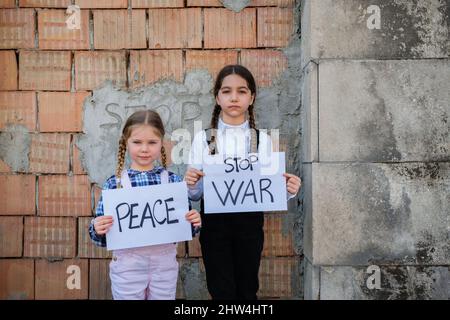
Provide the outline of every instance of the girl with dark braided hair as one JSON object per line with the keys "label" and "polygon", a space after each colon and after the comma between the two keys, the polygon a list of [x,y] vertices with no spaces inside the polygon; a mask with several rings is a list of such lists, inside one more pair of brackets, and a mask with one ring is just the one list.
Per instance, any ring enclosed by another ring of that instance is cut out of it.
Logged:
{"label": "girl with dark braided hair", "polygon": [[[116,173],[105,182],[103,189],[129,188],[182,181],[181,177],[167,170],[167,158],[163,144],[163,138],[165,134],[164,126],[158,113],[150,110],[136,112],[128,118],[123,129],[119,144]],[[113,299],[140,300],[146,299],[151,300],[161,299],[168,300],[175,300],[177,277],[178,279],[178,263],[176,259],[176,242],[128,249],[114,250],[113,259],[110,264],[110,274]],[[88,230],[95,245],[106,247],[106,239],[105,235],[110,229],[113,223],[113,216],[104,216],[102,198],[100,198],[96,211],[96,216],[91,222]],[[190,210],[186,215],[186,219],[192,224],[195,235],[194,227],[198,228],[201,224],[200,214],[195,210]],[[128,150],[131,161],[130,169],[124,169],[125,155]],[[162,166],[155,166],[153,161],[161,159]]]}
{"label": "girl with dark braided hair", "polygon": [[[219,73],[215,82],[214,93],[216,104],[213,111],[210,128],[197,133],[193,140],[190,156],[190,165],[185,175],[190,199],[195,200],[202,199],[202,229],[200,235],[200,243],[205,267],[208,290],[213,299],[257,299],[257,292],[259,288],[259,281],[258,277],[260,262],[264,239],[263,227],[264,219],[262,212],[242,213],[227,213],[203,214],[203,183],[202,178],[205,174],[201,171],[203,159],[206,155],[215,154],[244,156],[249,153],[269,154],[272,150],[272,145],[270,137],[262,131],[257,131],[254,110],[254,103],[256,95],[256,86],[254,78],[248,69],[240,65],[230,65],[223,68]],[[301,183],[300,177],[286,173],[287,199],[293,198],[299,190]]]}

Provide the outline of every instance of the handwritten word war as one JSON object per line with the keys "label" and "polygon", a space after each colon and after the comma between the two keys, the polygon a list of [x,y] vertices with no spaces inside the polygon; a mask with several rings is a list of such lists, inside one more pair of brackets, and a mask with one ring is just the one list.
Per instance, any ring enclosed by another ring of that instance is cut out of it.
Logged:
{"label": "handwritten word war", "polygon": [[[222,197],[214,181],[211,182],[217,195],[222,204],[226,205],[230,199],[234,206],[238,201],[242,205],[248,196],[254,203],[258,203],[258,199],[259,199],[260,203],[264,203],[263,191],[270,197],[270,202],[273,203],[274,199],[273,194],[268,190],[271,185],[271,180],[266,178],[262,178],[256,183],[259,197],[257,198],[257,193],[255,190],[255,184],[251,178],[249,181],[242,181],[239,183],[237,183],[235,189],[233,186],[237,180],[232,179],[229,185],[227,181],[222,181],[225,185],[226,189],[226,193],[224,197]],[[246,185],[245,190],[242,194],[240,202],[238,200],[244,185]]]}

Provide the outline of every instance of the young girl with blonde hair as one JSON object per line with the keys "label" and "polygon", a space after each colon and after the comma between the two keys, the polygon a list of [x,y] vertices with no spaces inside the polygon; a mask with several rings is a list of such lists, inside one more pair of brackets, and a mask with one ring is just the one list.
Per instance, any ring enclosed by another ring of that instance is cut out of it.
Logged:
{"label": "young girl with blonde hair", "polygon": [[[149,110],[136,112],[127,119],[120,138],[116,174],[108,179],[102,189],[129,188],[143,186],[181,182],[181,177],[167,170],[167,158],[163,143],[165,132],[160,116],[154,111]],[[124,299],[128,300],[137,299],[141,300],[145,299],[152,300],[160,299],[169,300],[175,299],[177,278],[178,278],[178,263],[176,259],[176,243],[169,243],[128,249],[114,250],[110,268],[111,288],[114,299]],[[94,243],[99,246],[106,246],[106,235],[113,223],[113,216],[104,216],[102,198],[100,198],[96,211],[95,217],[89,227],[89,233]],[[199,213],[195,210],[190,210],[186,215],[186,219],[196,228],[200,227],[201,221]],[[130,169],[123,170],[127,150],[131,160]],[[154,166],[154,161],[161,158],[162,166]]]}

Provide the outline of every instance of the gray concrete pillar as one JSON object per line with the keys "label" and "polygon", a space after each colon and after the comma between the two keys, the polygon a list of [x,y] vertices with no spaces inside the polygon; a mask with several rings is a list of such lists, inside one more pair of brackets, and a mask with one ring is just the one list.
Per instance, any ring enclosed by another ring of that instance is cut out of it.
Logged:
{"label": "gray concrete pillar", "polygon": [[304,175],[305,214],[304,233],[305,270],[304,289],[305,299],[450,299],[450,205],[450,134],[449,130],[450,98],[450,45],[449,22],[450,2],[443,0],[414,1],[398,0],[391,1],[375,0],[303,0],[302,5],[302,88],[303,124],[302,163]]}

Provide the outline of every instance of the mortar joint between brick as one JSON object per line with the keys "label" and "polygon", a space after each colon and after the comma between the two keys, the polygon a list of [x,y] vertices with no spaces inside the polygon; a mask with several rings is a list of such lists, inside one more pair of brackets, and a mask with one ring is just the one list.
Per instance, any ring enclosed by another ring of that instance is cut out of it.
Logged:
{"label": "mortar joint between brick", "polygon": [[71,84],[71,92],[75,92],[76,91],[75,88],[75,52],[73,51],[71,51],[71,80],[70,78]]}
{"label": "mortar joint between brick", "polygon": [[129,8],[127,10],[127,24],[128,33],[125,38],[125,46],[128,47],[133,47],[133,34],[132,36],[133,30],[133,25],[132,10],[133,9]]}
{"label": "mortar joint between brick", "polygon": [[131,88],[131,83],[132,83],[130,66],[131,62],[130,63],[131,55],[130,50],[125,50],[125,54],[126,70],[126,86],[127,88]]}
{"label": "mortar joint between brick", "polygon": [[19,67],[19,52],[20,54],[19,50],[16,50],[14,51],[16,63],[17,68],[17,72],[16,77],[17,88],[20,89],[19,86],[19,80],[20,82],[19,74],[20,76]]}
{"label": "mortar joint between brick", "polygon": [[36,259],[32,258],[33,264],[33,299],[35,299],[36,295],[36,269],[35,260]]}
{"label": "mortar joint between brick", "polygon": [[87,298],[89,301],[90,297],[90,263],[91,259],[88,258],[87,261]]}
{"label": "mortar joint between brick", "polygon": [[39,114],[39,100],[38,93],[36,90],[35,95],[36,112],[35,119],[36,123],[35,127],[33,131],[35,132],[39,132],[40,131]]}
{"label": "mortar joint between brick", "polygon": [[72,134],[70,134],[69,152],[69,169],[68,174],[69,176],[73,176],[74,175],[73,168],[74,167],[73,162],[73,151],[74,145],[73,141],[74,139],[74,135]]}
{"label": "mortar joint between brick", "polygon": [[145,16],[146,14],[145,23],[145,28],[146,44],[146,49],[150,48],[149,47],[149,15],[149,10],[147,9],[145,9]]}
{"label": "mortar joint between brick", "polygon": [[255,8],[255,26],[256,48],[260,47],[259,46],[258,39],[259,28],[258,27],[258,10],[259,12],[258,8]]}
{"label": "mortar joint between brick", "polygon": [[93,10],[91,9],[87,10],[89,11],[89,50],[92,51],[94,50],[94,23]]}
{"label": "mortar joint between brick", "polygon": [[292,27],[296,27],[295,32],[296,33],[300,36],[301,34],[301,1],[297,1],[293,7],[293,22],[294,26]]}
{"label": "mortar joint between brick", "polygon": [[205,49],[205,21],[204,8],[201,8],[201,48],[204,49]]}
{"label": "mortar joint between brick", "polygon": [[34,33],[35,37],[34,41],[35,49],[39,49],[39,38],[38,21],[38,12],[36,8],[34,8],[33,11],[33,17],[35,24],[35,28]]}
{"label": "mortar joint between brick", "polygon": [[22,244],[20,257],[23,258],[24,256],[25,239],[25,221],[24,216],[20,217],[22,218]]}
{"label": "mortar joint between brick", "polygon": [[186,68],[187,64],[186,62],[187,50],[189,49],[183,49],[181,50],[182,54],[182,62],[183,78],[180,80],[184,82],[184,78],[185,78],[187,72]]}
{"label": "mortar joint between brick", "polygon": [[35,177],[35,211],[34,216],[38,216],[39,214],[39,178],[37,174]]}
{"label": "mortar joint between brick", "polygon": [[90,183],[90,188],[91,206],[91,219],[94,215],[95,217],[95,209],[96,205],[95,192],[95,183]]}
{"label": "mortar joint between brick", "polygon": [[79,259],[78,254],[78,235],[79,231],[78,227],[79,221],[79,217],[77,216],[73,217],[75,218],[75,259]]}

